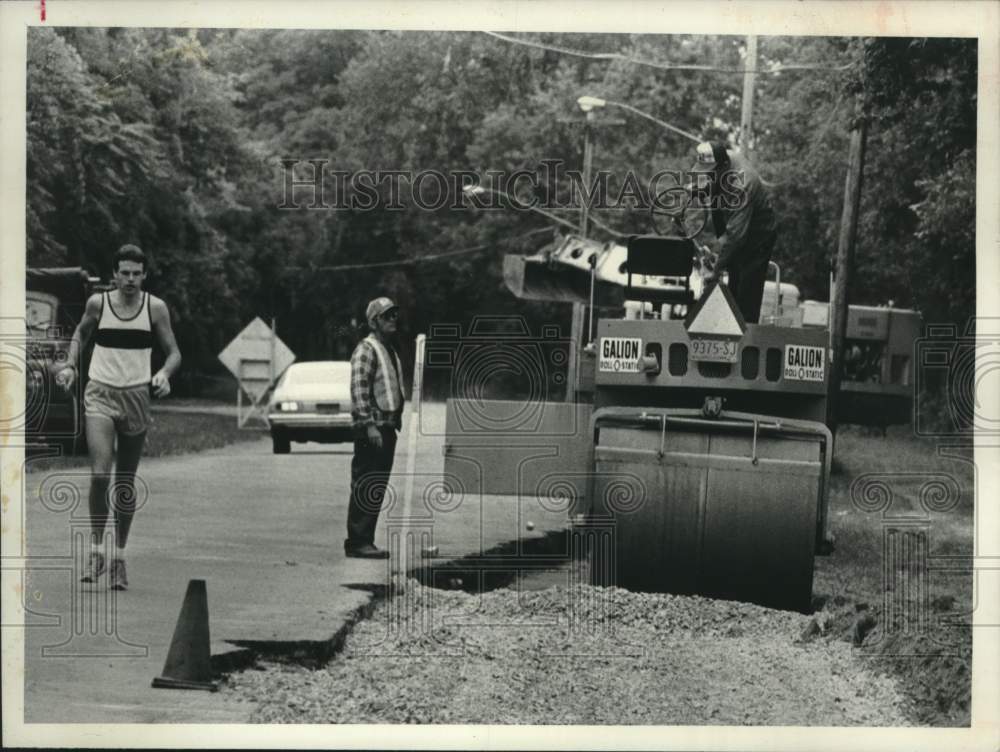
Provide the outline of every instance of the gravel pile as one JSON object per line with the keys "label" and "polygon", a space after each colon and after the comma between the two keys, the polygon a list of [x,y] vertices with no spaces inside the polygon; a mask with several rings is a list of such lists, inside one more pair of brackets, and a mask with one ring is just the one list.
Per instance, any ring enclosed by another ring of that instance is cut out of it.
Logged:
{"label": "gravel pile", "polygon": [[520,723],[541,724],[906,725],[902,699],[891,680],[867,670],[844,641],[802,640],[811,617],[747,604],[664,594],[643,594],[581,585],[526,592],[503,589],[479,595],[425,588],[411,579],[405,593],[382,602],[371,617],[356,626],[339,655],[318,671],[287,663],[262,663],[259,668],[230,676],[226,690],[258,704],[254,721],[268,723]]}

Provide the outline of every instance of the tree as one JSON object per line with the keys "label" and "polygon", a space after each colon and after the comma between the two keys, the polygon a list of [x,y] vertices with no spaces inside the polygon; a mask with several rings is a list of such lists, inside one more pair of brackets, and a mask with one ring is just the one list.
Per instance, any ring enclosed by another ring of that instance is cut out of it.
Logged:
{"label": "tree", "polygon": [[[579,220],[564,171],[581,169],[583,141],[577,97],[587,94],[629,104],[700,136],[734,134],[739,120],[744,39],[735,37],[538,33],[523,37],[548,48],[520,45],[475,32],[302,31],[39,28],[28,32],[28,259],[31,264],[83,264],[104,272],[117,245],[136,241],[154,255],[150,286],[172,304],[188,373],[218,369],[214,353],[254,315],[278,318],[279,332],[301,359],[343,357],[357,339],[366,302],[380,292],[398,297],[414,334],[437,320],[463,324],[479,313],[515,313],[568,326],[568,307],[514,299],[501,282],[502,255],[537,251],[551,236],[525,234],[553,224],[530,210],[473,208],[453,182],[439,207],[420,208],[407,178],[378,185],[381,203],[369,211],[350,204],[357,188],[336,186],[333,171],[381,170],[422,173],[539,171],[544,160],[559,160],[564,178],[534,187],[536,197],[564,205],[554,212],[573,224]],[[961,321],[974,310],[974,206],[976,49],[974,40],[846,39],[761,38],[755,109],[755,161],[770,187],[781,227],[775,258],[806,296],[824,299],[840,214],[849,129],[856,97],[863,94],[871,132],[853,302],[913,305],[934,321]],[[615,198],[631,173],[644,186],[658,170],[686,170],[693,162],[693,143],[625,111],[608,106],[597,117],[623,123],[594,129],[594,169],[609,172],[609,195]],[[339,205],[324,209],[283,209],[283,160],[325,160],[327,197]],[[592,210],[593,218],[623,233],[650,232],[648,213],[621,207]],[[621,59],[595,59],[558,50],[621,54]],[[692,70],[637,64],[639,60],[703,67]],[[813,69],[780,69],[788,63],[814,63]],[[470,252],[433,260],[429,255],[458,250]],[[397,187],[399,208],[386,208]]]}

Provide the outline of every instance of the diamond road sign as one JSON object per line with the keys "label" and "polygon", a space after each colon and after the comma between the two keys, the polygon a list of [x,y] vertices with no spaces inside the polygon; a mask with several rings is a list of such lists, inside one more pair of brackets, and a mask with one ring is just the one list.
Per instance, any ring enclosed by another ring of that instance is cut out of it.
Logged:
{"label": "diamond road sign", "polygon": [[242,387],[255,402],[260,400],[270,386],[272,378],[280,375],[295,359],[295,355],[272,331],[258,316],[239,334],[235,337],[219,355],[219,359],[234,376],[239,380]]}

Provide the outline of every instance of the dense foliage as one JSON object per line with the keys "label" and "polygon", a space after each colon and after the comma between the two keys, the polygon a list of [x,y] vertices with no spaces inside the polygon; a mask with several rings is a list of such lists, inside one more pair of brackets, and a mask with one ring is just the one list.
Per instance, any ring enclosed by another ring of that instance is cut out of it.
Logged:
{"label": "dense foliage", "polygon": [[[309,191],[298,190],[300,209],[283,209],[285,182],[280,160],[326,160],[329,204],[338,188],[329,170],[537,171],[542,160],[563,160],[564,169],[580,169],[583,139],[576,99],[585,93],[632,105],[695,134],[735,134],[740,121],[742,38],[540,33],[530,38],[546,45],[714,69],[669,69],[515,44],[479,33],[31,28],[28,60],[28,262],[32,265],[82,264],[107,276],[111,253],[123,242],[137,242],[156,259],[148,285],[171,304],[188,376],[218,369],[214,354],[254,315],[277,318],[280,336],[303,358],[346,357],[356,338],[364,305],[375,293],[389,293],[405,306],[408,332],[426,331],[432,322],[466,322],[476,314],[523,313],[533,322],[569,323],[566,306],[514,300],[500,281],[503,252],[532,252],[548,242],[550,221],[534,212],[453,207],[421,211],[403,181],[399,210],[308,209]],[[860,113],[870,122],[854,301],[920,308],[927,320],[963,323],[974,312],[975,144],[977,58],[975,40],[763,38],[756,88],[754,158],[772,188],[783,229],[775,258],[806,296],[824,300],[840,222],[849,128]],[[684,169],[692,164],[692,142],[620,109],[606,108],[595,128],[594,169],[610,171],[610,195],[617,195],[630,171],[645,182],[659,169]],[[626,207],[595,212],[597,220],[622,232],[649,231],[647,214]],[[538,190],[566,201],[570,183],[565,179]],[[813,63],[814,69],[776,68],[780,63]],[[574,209],[555,212],[576,223]]]}

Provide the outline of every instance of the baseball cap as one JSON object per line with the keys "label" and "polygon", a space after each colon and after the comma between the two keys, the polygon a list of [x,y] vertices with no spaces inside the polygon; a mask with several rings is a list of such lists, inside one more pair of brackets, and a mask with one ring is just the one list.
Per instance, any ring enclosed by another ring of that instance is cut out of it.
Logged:
{"label": "baseball cap", "polygon": [[730,163],[725,144],[721,143],[700,142],[696,149],[696,164],[695,169],[702,170],[710,170],[718,166],[722,169]]}
{"label": "baseball cap", "polygon": [[377,317],[393,309],[398,309],[398,307],[389,297],[379,297],[371,301],[368,305],[366,311],[366,319],[370,325]]}

